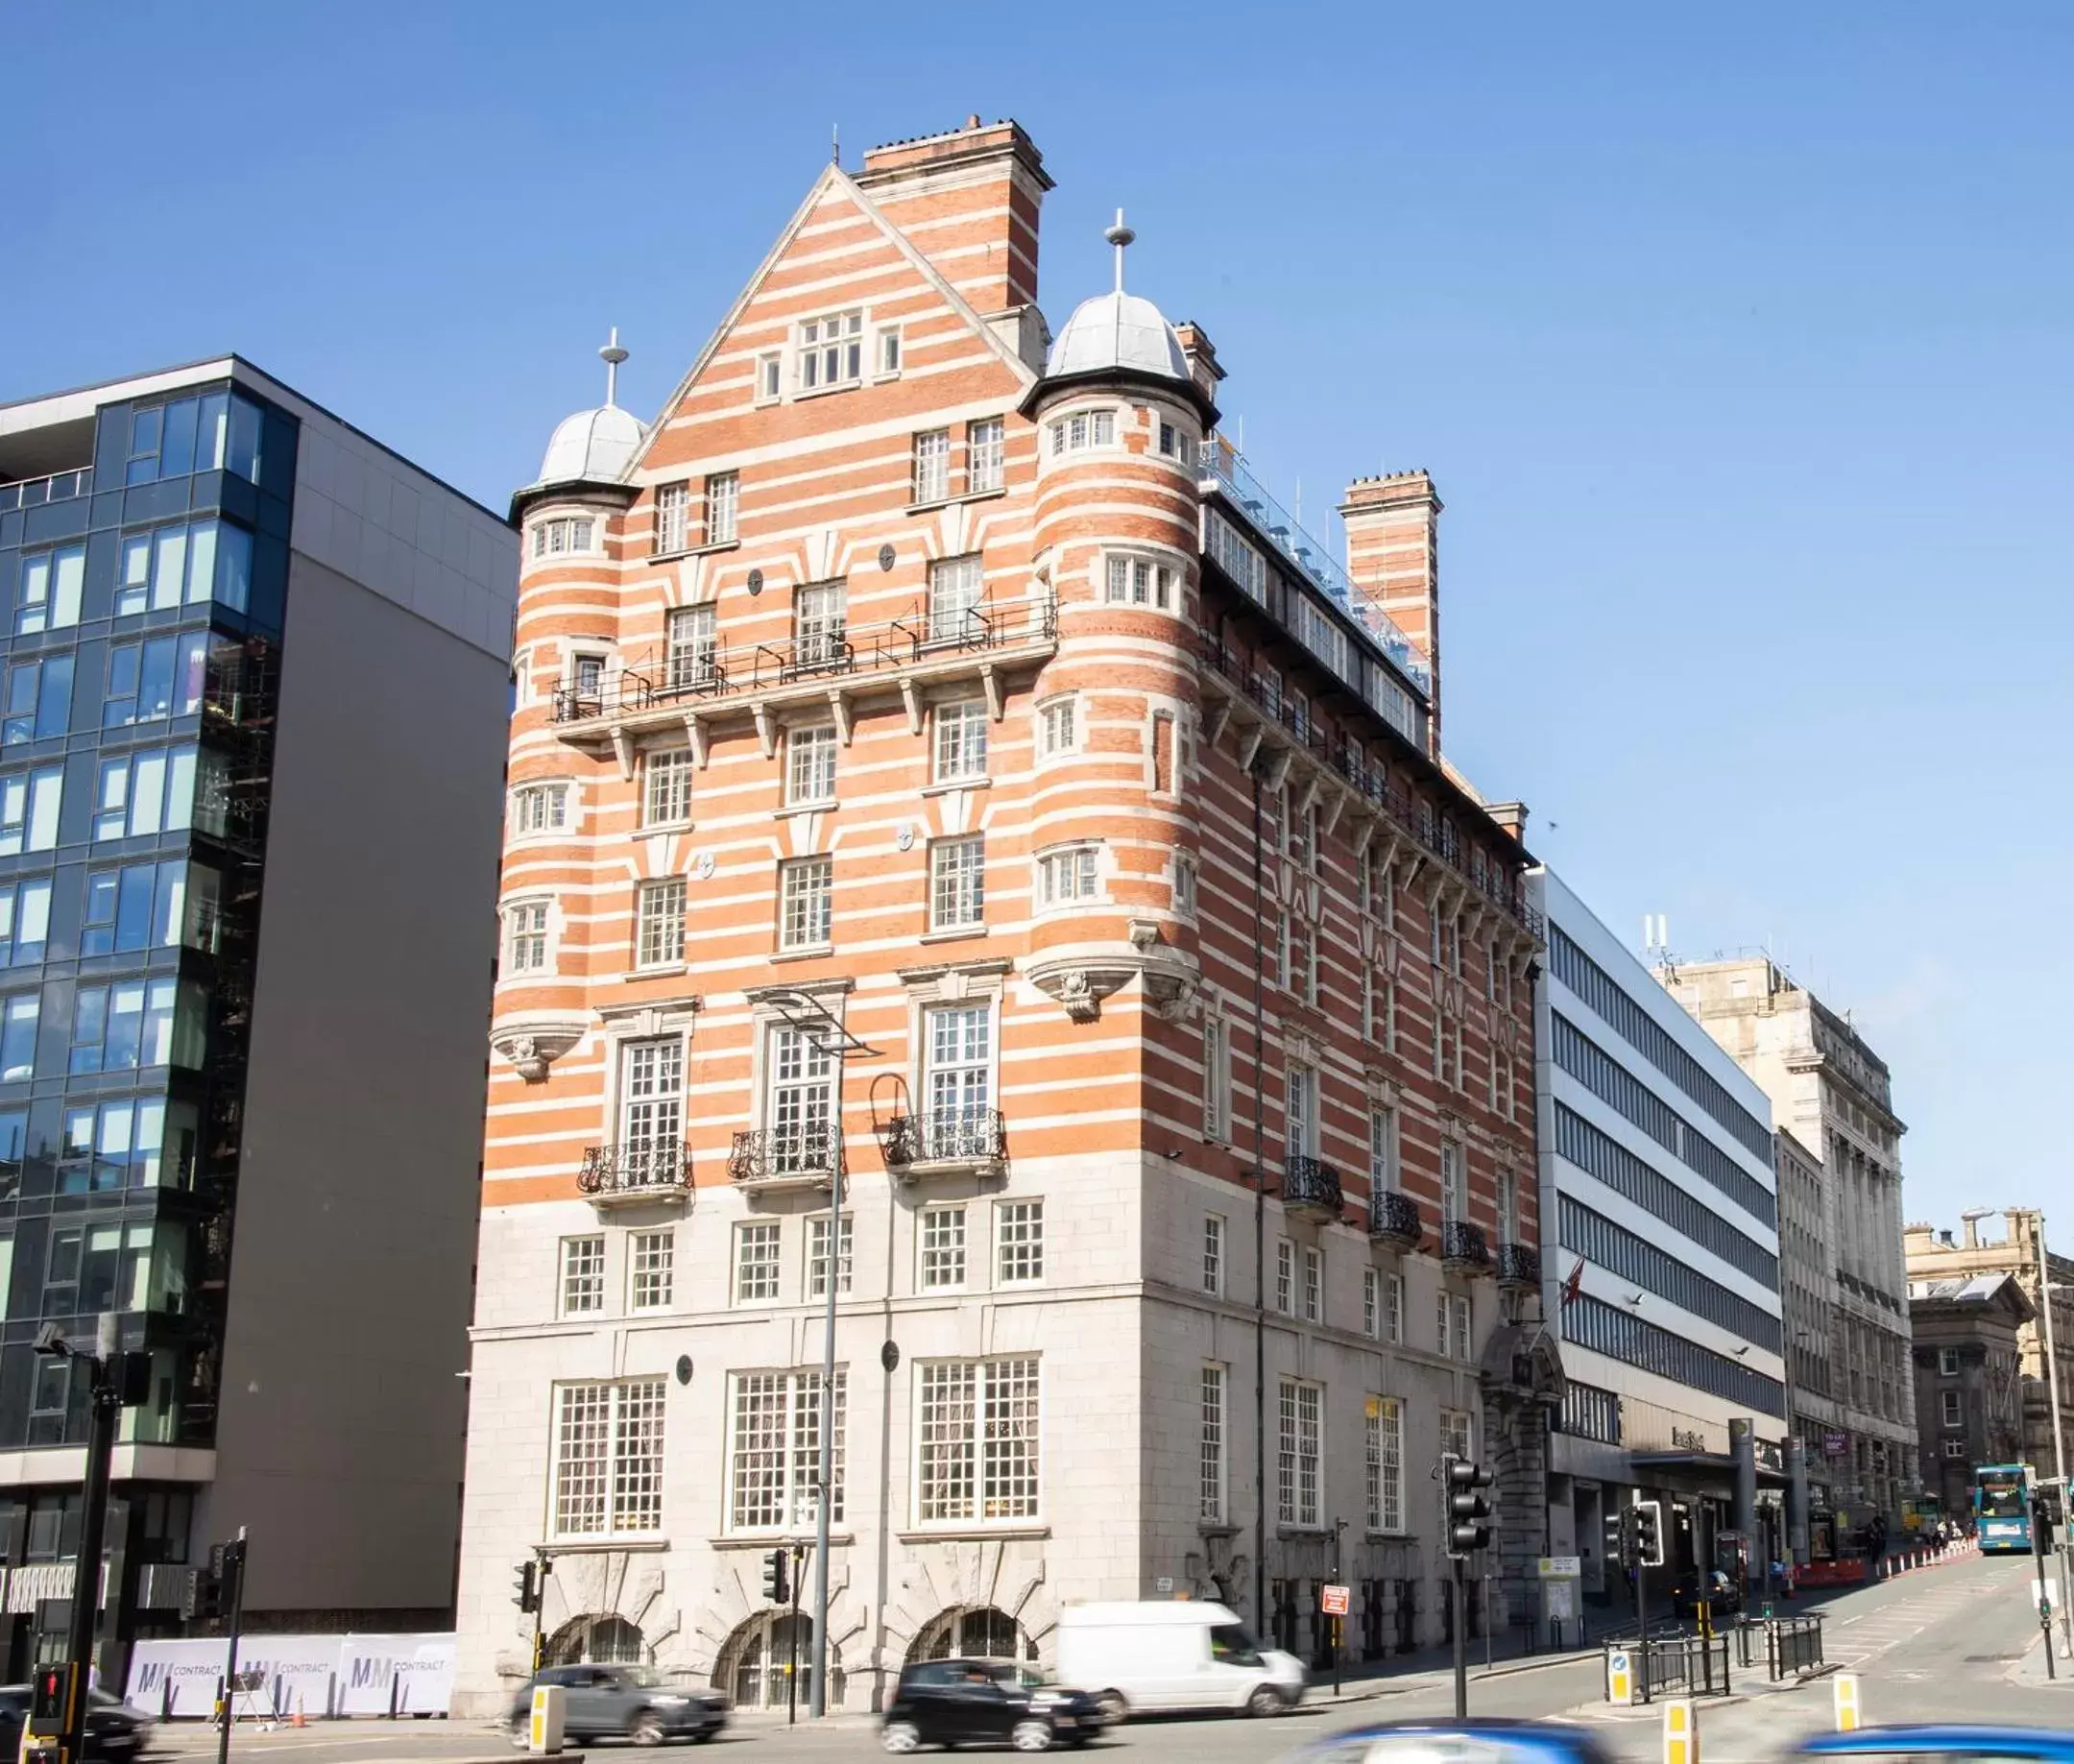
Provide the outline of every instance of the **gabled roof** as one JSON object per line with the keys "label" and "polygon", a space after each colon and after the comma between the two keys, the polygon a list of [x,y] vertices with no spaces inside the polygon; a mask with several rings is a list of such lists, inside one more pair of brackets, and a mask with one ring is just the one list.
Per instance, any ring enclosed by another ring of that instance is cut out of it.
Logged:
{"label": "gabled roof", "polygon": [[640,469],[658,434],[696,382],[817,208],[832,189],[846,194],[910,265],[1017,376],[1026,391],[1039,377],[900,229],[886,217],[870,197],[839,165],[830,163],[823,170],[652,423],[645,426],[640,443],[627,468],[629,476]]}

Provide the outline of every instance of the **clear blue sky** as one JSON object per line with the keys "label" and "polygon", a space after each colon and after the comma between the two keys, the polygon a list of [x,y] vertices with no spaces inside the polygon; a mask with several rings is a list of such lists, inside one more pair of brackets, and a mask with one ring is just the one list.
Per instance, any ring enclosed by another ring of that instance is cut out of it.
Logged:
{"label": "clear blue sky", "polygon": [[1656,910],[1685,955],[1766,942],[1856,1020],[1893,1067],[1912,1213],[1950,1222],[1963,1204],[2030,1200],[2073,1215],[2062,1027],[2073,982],[2066,783],[2074,627],[2067,540],[2074,370],[2074,12],[2062,5],[1232,7],[950,7],[171,4],[8,9],[0,399],[234,348],[494,506],[533,474],[552,423],[601,393],[593,349],[613,323],[633,350],[621,400],[651,415],[806,189],[838,123],[849,165],[867,144],[1011,113],[1032,131],[1059,185],[1045,206],[1043,301],[1054,326],[1107,276],[1098,229],[1119,202],[1139,230],[1132,285],[1210,330],[1231,374],[1223,402],[1262,473],[1317,516],[1351,474],[1423,464],[1442,488],[1448,747],[1486,793],[1531,803],[1533,842],[1630,942]]}

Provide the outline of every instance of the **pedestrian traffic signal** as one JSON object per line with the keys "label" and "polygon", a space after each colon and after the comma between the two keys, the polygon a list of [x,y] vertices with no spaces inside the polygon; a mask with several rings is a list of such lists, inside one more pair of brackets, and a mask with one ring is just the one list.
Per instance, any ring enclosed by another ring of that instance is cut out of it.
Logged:
{"label": "pedestrian traffic signal", "polygon": [[1632,1508],[1635,1534],[1634,1541],[1635,1555],[1640,1563],[1652,1566],[1661,1566],[1665,1561],[1660,1503],[1653,1501],[1637,1501]]}
{"label": "pedestrian traffic signal", "polygon": [[1458,1559],[1489,1545],[1491,1508],[1479,1491],[1492,1484],[1490,1474],[1481,1466],[1465,1459],[1453,1458],[1444,1462],[1446,1555]]}
{"label": "pedestrian traffic signal", "polygon": [[70,1664],[45,1666],[37,1671],[32,1685],[31,1719],[34,1729],[42,1736],[57,1737],[66,1726],[71,1712],[77,1670]]}
{"label": "pedestrian traffic signal", "polygon": [[520,1565],[515,1584],[515,1601],[521,1612],[530,1614],[538,1611],[541,1607],[541,1588],[539,1583],[537,1563],[530,1560]]}
{"label": "pedestrian traffic signal", "polygon": [[763,1590],[766,1601],[776,1606],[789,1603],[791,1595],[788,1550],[781,1548],[768,1553],[764,1561]]}
{"label": "pedestrian traffic signal", "polygon": [[2053,1548],[2061,1518],[2057,1488],[2039,1486],[2033,1493],[2033,1510],[2034,1549],[2040,1554],[2048,1552]]}

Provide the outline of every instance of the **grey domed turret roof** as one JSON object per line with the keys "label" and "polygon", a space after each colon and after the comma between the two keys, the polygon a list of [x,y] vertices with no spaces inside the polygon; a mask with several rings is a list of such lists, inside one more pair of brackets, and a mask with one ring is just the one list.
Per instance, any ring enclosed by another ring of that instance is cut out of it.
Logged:
{"label": "grey domed turret roof", "polygon": [[627,358],[629,351],[618,344],[615,326],[608,343],[597,351],[607,366],[607,399],[602,406],[577,412],[559,423],[548,444],[538,480],[519,495],[522,498],[551,486],[621,483],[639,447],[643,432],[640,421],[615,404],[617,366]]}
{"label": "grey domed turret roof", "polygon": [[1055,377],[1118,370],[1169,377],[1186,382],[1190,376],[1181,345],[1172,326],[1151,301],[1118,290],[1084,301],[1074,311],[1052,344],[1047,362],[1047,376]]}
{"label": "grey domed turret roof", "polygon": [[558,424],[550,439],[537,482],[542,486],[576,482],[617,482],[622,478],[640,442],[642,430],[639,420],[615,405],[576,412]]}

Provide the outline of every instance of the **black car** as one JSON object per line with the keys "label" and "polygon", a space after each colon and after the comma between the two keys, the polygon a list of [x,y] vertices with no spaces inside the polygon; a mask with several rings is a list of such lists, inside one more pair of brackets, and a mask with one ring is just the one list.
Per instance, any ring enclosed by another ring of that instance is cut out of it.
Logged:
{"label": "black car", "polygon": [[1048,1683],[1027,1668],[998,1660],[952,1658],[905,1665],[881,1723],[881,1744],[887,1752],[909,1752],[926,1744],[1010,1744],[1018,1751],[1040,1752],[1056,1743],[1080,1745],[1097,1735],[1104,1723],[1098,1704],[1089,1694]]}
{"label": "black car", "polygon": [[[146,1751],[154,1729],[153,1721],[104,1691],[92,1690],[88,1694],[84,1764],[130,1764]],[[33,1692],[28,1683],[0,1687],[0,1756],[11,1758],[18,1755],[25,1718]]]}
{"label": "black car", "polygon": [[508,1714],[513,1743],[522,1749],[527,1743],[533,1689],[537,1686],[561,1686],[566,1692],[564,1731],[566,1740],[578,1744],[620,1736],[639,1745],[656,1745],[674,1740],[709,1741],[727,1722],[728,1700],[716,1692],[669,1683],[652,1667],[618,1664],[590,1663],[544,1668],[519,1692]]}

